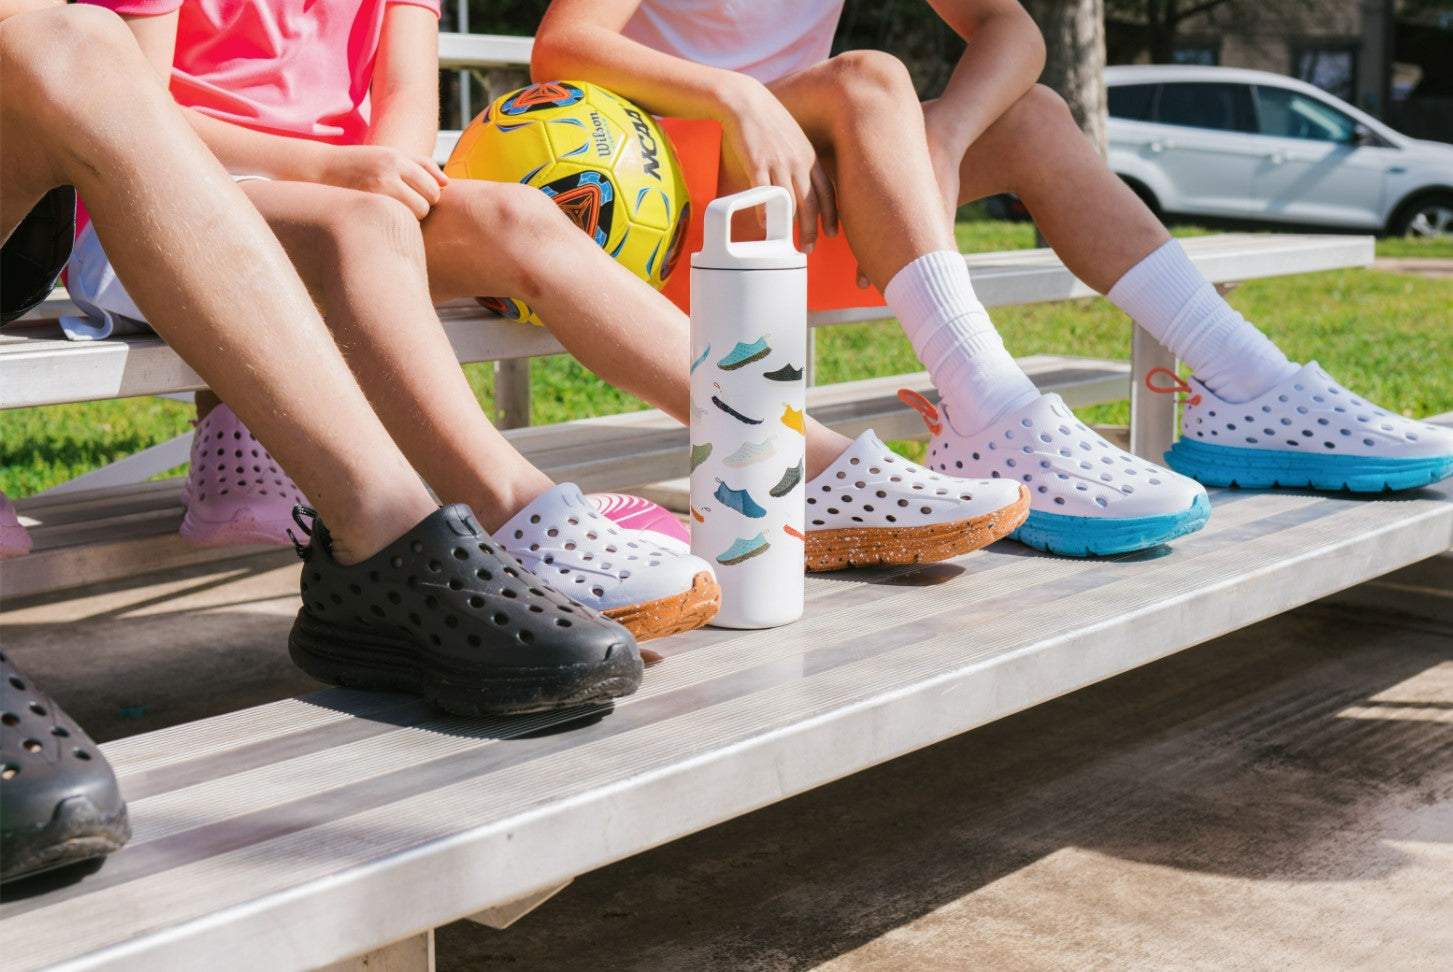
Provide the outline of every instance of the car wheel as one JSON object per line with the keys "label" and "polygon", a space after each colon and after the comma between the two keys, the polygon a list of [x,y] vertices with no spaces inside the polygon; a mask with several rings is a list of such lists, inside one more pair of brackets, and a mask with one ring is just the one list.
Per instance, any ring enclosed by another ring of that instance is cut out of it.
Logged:
{"label": "car wheel", "polygon": [[1420,197],[1401,209],[1390,227],[1390,235],[1424,238],[1453,238],[1453,196],[1445,193]]}

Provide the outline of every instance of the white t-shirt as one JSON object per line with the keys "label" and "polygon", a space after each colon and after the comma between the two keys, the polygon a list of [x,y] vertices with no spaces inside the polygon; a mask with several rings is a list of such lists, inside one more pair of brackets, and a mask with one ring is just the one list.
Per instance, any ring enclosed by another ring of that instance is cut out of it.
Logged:
{"label": "white t-shirt", "polygon": [[827,59],[845,0],[644,0],[624,29],[625,36],[654,49],[697,63],[745,73],[766,84]]}

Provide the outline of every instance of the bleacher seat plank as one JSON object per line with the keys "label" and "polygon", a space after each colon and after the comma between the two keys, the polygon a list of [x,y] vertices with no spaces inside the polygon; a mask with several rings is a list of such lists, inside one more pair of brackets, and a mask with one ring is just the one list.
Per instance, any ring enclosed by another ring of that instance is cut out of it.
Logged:
{"label": "bleacher seat plank", "polygon": [[[69,342],[57,337],[54,325],[35,321],[0,332],[0,408],[7,408],[196,390],[205,386],[193,370],[156,338],[127,338],[96,342]],[[1183,240],[1188,253],[1207,278],[1216,283],[1369,264],[1374,256],[1372,238],[1356,236],[1226,234]],[[977,291],[986,306],[1032,303],[1093,295],[1093,291],[1076,279],[1050,250],[1028,250],[966,256]],[[451,302],[440,309],[446,330],[460,361],[506,360],[561,352],[561,347],[545,329],[492,318],[470,300]],[[813,327],[881,318],[889,313],[882,307],[817,313],[811,316]]]}
{"label": "bleacher seat plank", "polygon": [[[11,598],[42,594],[136,576],[145,572],[245,555],[272,555],[282,563],[292,554],[272,547],[193,548],[176,536],[182,518],[179,479],[25,497],[16,504],[36,546],[28,556],[0,562],[0,588]],[[656,410],[643,411],[509,430],[504,433],[521,452],[556,481],[573,481],[587,491],[613,490],[685,476],[689,463],[689,430]],[[830,427],[852,437],[873,426],[884,439],[925,437],[923,420],[897,398],[898,388],[909,387],[936,401],[937,395],[924,372],[815,387],[809,390],[809,411]],[[1123,399],[1127,392],[1128,366],[1122,362],[1037,354],[1018,360],[1040,387],[1060,393],[1073,406]]]}
{"label": "bleacher seat plank", "polygon": [[656,643],[666,660],[649,670],[643,690],[613,707],[500,720],[451,718],[407,697],[332,690],[104,745],[130,799],[136,835],[99,873],[70,888],[0,906],[6,968],[304,968],[360,953],[548,886],[1142,664],[1453,546],[1453,484],[1378,498],[1215,490],[1209,527],[1167,549],[1097,561],[1054,558],[1007,543],[941,565],[856,571],[809,578],[807,615],[793,626],[763,631],[705,629]]}

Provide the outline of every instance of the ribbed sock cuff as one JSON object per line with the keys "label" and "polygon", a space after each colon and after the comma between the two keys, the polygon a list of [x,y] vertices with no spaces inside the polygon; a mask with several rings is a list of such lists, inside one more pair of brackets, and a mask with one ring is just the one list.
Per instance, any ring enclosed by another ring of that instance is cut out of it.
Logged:
{"label": "ribbed sock cuff", "polygon": [[1264,393],[1297,369],[1263,333],[1234,310],[1195,267],[1178,241],[1171,239],[1126,272],[1106,296],[1193,369],[1206,386],[1230,402],[1244,401]]}
{"label": "ribbed sock cuff", "polygon": [[898,318],[915,351],[943,396],[954,401],[957,415],[981,428],[1038,397],[1039,392],[1008,353],[986,310],[974,293],[962,255],[953,250],[928,253],[902,268],[884,290],[885,299]]}
{"label": "ribbed sock cuff", "polygon": [[1207,281],[1190,260],[1178,240],[1171,239],[1153,251],[1125,273],[1106,294],[1107,298],[1143,327],[1156,334],[1158,322],[1169,323]]}
{"label": "ribbed sock cuff", "polygon": [[901,268],[884,289],[885,300],[901,321],[919,322],[935,318],[939,321],[946,321],[983,309],[973,290],[968,271],[962,255],[952,250],[942,250],[923,255]]}

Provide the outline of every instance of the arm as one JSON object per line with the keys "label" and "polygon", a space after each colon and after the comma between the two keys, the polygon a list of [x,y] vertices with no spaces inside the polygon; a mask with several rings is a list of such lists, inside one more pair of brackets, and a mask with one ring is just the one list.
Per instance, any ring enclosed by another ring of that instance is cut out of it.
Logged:
{"label": "arm", "polygon": [[942,19],[970,45],[957,64],[941,96],[924,104],[924,114],[931,159],[950,220],[959,203],[960,162],[974,141],[1015,102],[1030,90],[1043,70],[1046,50],[1041,32],[1022,6],[1014,0],[927,0]]}
{"label": "arm", "polygon": [[750,186],[780,185],[797,196],[800,242],[808,251],[816,237],[819,211],[830,236],[836,231],[832,188],[812,146],[797,123],[766,86],[746,75],[697,64],[654,50],[623,36],[620,32],[638,6],[640,0],[553,0],[537,32],[531,68],[535,79],[579,77],[599,83],[656,114],[717,120],[723,127],[723,157],[734,180]]}
{"label": "arm", "polygon": [[1041,32],[1022,6],[1014,0],[927,0],[942,19],[969,44],[940,97],[926,107],[925,112],[937,134],[961,155],[1006,109],[1030,90],[1045,67],[1045,46]]}
{"label": "arm", "polygon": [[[212,152],[230,172],[263,175],[282,180],[322,181],[317,177],[324,167],[321,149],[326,147],[312,142],[252,131],[208,116],[188,108],[181,108],[189,123]],[[123,16],[142,50],[165,86],[169,84],[176,43],[178,12],[174,10],[167,13]]]}
{"label": "arm", "polygon": [[[201,139],[230,172],[266,176],[279,180],[314,182],[385,194],[401,201],[422,220],[436,201],[444,178],[426,152],[423,163],[389,147],[337,146],[311,140],[259,132],[183,107],[182,112]],[[175,9],[167,14],[124,16],[143,51],[164,82],[168,84],[175,51],[177,16]],[[437,112],[429,118],[432,128]]]}
{"label": "arm", "polygon": [[371,84],[372,115],[367,144],[386,146],[423,159],[432,159],[438,126],[438,16],[429,9],[409,3],[392,3],[387,6]]}

